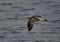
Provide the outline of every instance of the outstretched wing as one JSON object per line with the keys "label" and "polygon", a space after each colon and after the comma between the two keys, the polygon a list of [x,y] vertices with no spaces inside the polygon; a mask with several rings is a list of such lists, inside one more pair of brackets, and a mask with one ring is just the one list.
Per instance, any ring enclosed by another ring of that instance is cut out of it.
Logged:
{"label": "outstretched wing", "polygon": [[27,24],[28,30],[29,31],[31,31],[33,27],[34,23],[35,22],[31,22],[29,20]]}

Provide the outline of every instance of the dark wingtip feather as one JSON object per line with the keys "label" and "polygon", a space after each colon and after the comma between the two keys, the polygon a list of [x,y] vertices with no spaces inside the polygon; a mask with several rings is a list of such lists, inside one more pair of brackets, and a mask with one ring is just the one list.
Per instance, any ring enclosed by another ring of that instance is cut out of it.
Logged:
{"label": "dark wingtip feather", "polygon": [[28,29],[28,31],[31,31],[31,29]]}

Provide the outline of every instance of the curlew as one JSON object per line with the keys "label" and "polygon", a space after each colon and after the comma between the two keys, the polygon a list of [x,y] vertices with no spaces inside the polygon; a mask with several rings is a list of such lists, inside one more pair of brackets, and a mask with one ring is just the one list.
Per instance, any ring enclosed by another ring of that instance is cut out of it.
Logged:
{"label": "curlew", "polygon": [[49,20],[45,19],[38,15],[35,15],[27,18],[28,20],[27,25],[28,31],[31,31],[35,22],[40,21],[47,21]]}

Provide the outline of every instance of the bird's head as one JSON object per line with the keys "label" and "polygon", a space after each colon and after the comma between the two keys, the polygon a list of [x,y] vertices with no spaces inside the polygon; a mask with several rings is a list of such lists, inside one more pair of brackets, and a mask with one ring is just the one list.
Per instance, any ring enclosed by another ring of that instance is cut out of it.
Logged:
{"label": "bird's head", "polygon": [[48,21],[48,20],[40,16],[36,15],[37,16],[28,17],[25,19],[29,20],[33,19],[32,20],[34,19],[36,21]]}

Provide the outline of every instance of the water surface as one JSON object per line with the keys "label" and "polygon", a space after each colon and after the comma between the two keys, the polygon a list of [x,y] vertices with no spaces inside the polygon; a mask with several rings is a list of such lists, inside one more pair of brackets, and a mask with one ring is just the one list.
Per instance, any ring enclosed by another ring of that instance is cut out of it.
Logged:
{"label": "water surface", "polygon": [[[0,0],[0,42],[60,42],[60,1],[58,0]],[[36,22],[33,28],[29,33],[27,29],[27,24],[26,17],[32,16],[33,15],[41,15],[43,17],[48,19],[48,22]]]}

